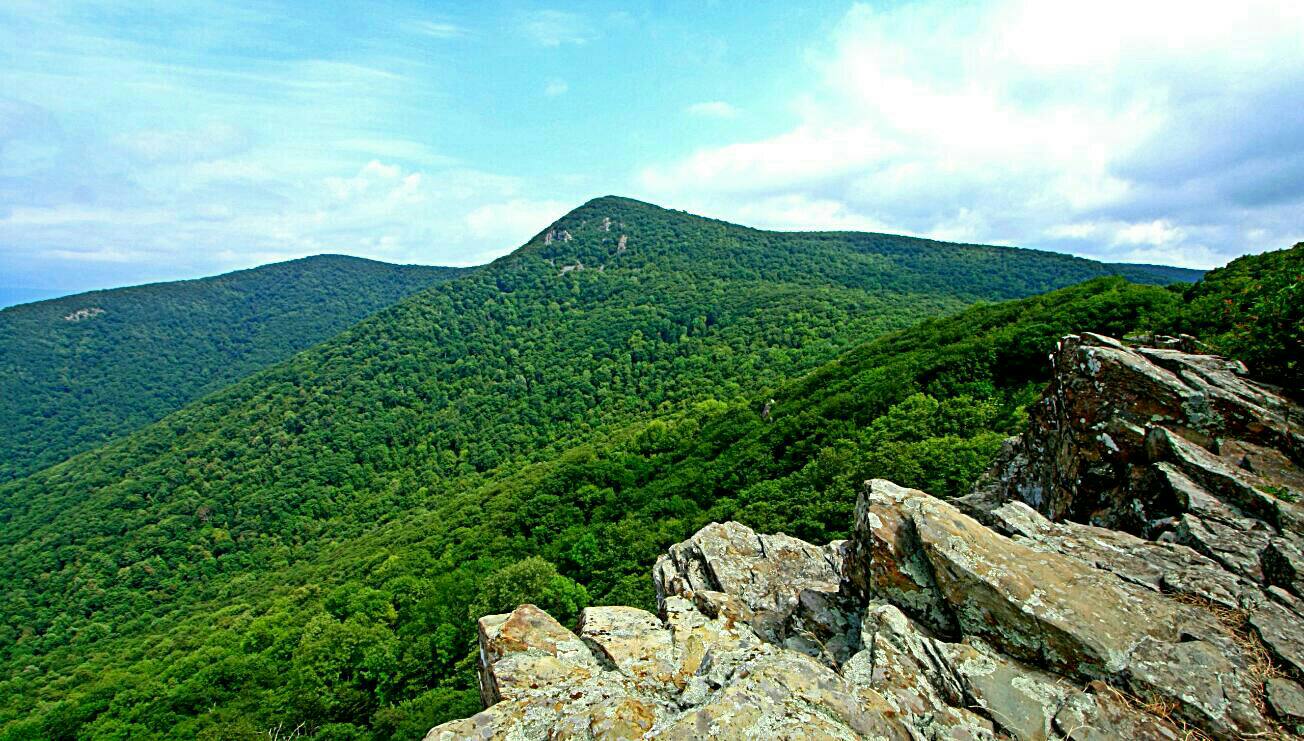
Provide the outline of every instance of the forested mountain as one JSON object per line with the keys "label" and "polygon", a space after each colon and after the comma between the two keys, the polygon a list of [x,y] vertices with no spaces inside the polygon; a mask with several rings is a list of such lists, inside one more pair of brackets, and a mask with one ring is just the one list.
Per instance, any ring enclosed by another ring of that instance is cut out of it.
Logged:
{"label": "forested mountain", "polygon": [[322,255],[201,279],[97,291],[11,307],[0,311],[0,418],[0,482],[47,466],[154,421],[189,402],[330,337],[369,314],[438,281],[461,273],[459,269],[387,264],[348,256]]}
{"label": "forested mountain", "polygon": [[667,211],[625,199],[603,197],[569,214],[509,257],[416,294],[320,345],[192,404],[137,433],[0,488],[0,726],[8,737],[263,737],[276,728],[324,738],[409,737],[439,720],[465,714],[473,704],[468,614],[495,610],[524,596],[565,617],[589,601],[647,602],[646,560],[706,520],[725,516],[814,538],[845,520],[845,483],[867,473],[958,492],[987,461],[1042,377],[1046,343],[1068,330],[1120,331],[1173,325],[1181,307],[1180,292],[1107,278],[1045,297],[977,308],[863,345],[866,339],[982,301],[1015,298],[1121,271],[1132,278],[1167,281],[1173,269],[1110,266],[1055,254],[869,234],[764,232]]}
{"label": "forested mountain", "polygon": [[1203,338],[1220,352],[1244,360],[1264,379],[1281,384],[1286,391],[1298,394],[1304,387],[1304,243],[1298,243],[1292,249],[1239,258],[1213,273],[1187,293],[1188,300],[1195,304],[1184,316],[1180,329]]}

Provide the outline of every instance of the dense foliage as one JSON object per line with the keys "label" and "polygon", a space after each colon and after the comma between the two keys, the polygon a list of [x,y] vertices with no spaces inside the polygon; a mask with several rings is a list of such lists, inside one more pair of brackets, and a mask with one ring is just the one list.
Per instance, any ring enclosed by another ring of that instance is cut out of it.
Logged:
{"label": "dense foliage", "polygon": [[0,312],[0,438],[0,482],[43,468],[156,420],[191,401],[341,332],[362,318],[437,281],[461,273],[456,269],[393,265],[344,256],[317,256],[208,278],[92,292],[7,308]]}
{"label": "dense foliage", "polygon": [[[191,405],[132,436],[0,488],[0,667],[0,728],[10,737],[265,737],[270,728],[324,738],[412,737],[442,718],[474,710],[472,617],[529,599],[567,619],[593,601],[648,603],[650,560],[710,518],[730,517],[820,540],[839,532],[855,481],[871,472],[947,493],[963,489],[1015,424],[1040,375],[1046,343],[1068,329],[1122,330],[1162,326],[1178,294],[1107,279],[1027,302],[985,306],[859,347],[860,341],[981,299],[1007,298],[1110,272],[1107,266],[1048,253],[942,244],[883,235],[767,233],[681,215],[623,199],[600,199],[580,208],[512,256],[407,299],[332,340]],[[777,403],[764,421],[760,402],[773,394]]]}
{"label": "dense foliage", "polygon": [[1288,390],[1304,389],[1304,297],[1304,242],[1290,249],[1237,259],[1207,275],[1205,280],[1188,288],[1186,298],[1192,305],[1183,320],[1181,329],[1198,336],[1217,351],[1244,360],[1256,377],[1279,384]]}

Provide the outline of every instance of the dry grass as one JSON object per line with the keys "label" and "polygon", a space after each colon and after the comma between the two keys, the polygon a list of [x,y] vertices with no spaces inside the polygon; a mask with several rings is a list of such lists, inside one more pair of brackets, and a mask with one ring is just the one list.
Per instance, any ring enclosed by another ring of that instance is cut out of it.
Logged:
{"label": "dry grass", "polygon": [[[1232,609],[1196,595],[1186,594],[1168,594],[1176,601],[1202,609],[1209,613],[1226,629],[1245,661],[1244,669],[1254,688],[1254,703],[1260,714],[1271,722],[1273,717],[1267,707],[1264,684],[1268,679],[1285,676],[1283,670],[1275,664],[1268,649],[1248,625],[1249,611],[1242,609]],[[1258,735],[1259,738],[1300,738],[1279,725],[1275,731]]]}
{"label": "dry grass", "polygon": [[1232,609],[1195,595],[1183,594],[1168,595],[1179,602],[1200,608],[1211,614],[1226,630],[1245,658],[1247,673],[1259,686],[1269,678],[1285,676],[1283,672],[1272,660],[1267,648],[1248,626],[1249,612],[1243,609]]}
{"label": "dry grass", "polygon": [[1123,704],[1137,711],[1151,715],[1176,729],[1181,736],[1182,741],[1213,741],[1212,737],[1201,730],[1190,725],[1185,721],[1175,715],[1179,706],[1177,702],[1164,700],[1157,698],[1145,699],[1131,694],[1111,685],[1101,683],[1113,696]]}

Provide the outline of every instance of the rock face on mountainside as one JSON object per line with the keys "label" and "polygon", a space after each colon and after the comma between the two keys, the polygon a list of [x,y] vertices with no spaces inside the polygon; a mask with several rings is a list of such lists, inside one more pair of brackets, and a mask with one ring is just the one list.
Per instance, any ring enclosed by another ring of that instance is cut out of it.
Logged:
{"label": "rock face on mountainside", "polygon": [[1273,391],[1249,381],[1237,363],[1169,348],[1131,348],[1107,337],[1066,337],[1054,354],[1055,375],[1022,437],[1013,440],[971,495],[952,503],[881,480],[868,482],[858,502],[849,540],[817,546],[783,535],[761,535],[738,523],[710,524],[660,558],[654,569],[659,615],[628,607],[589,607],[573,632],[532,605],[480,619],[482,713],[433,728],[426,739],[497,738],[1149,739],[1290,737],[1304,728],[1304,541],[1301,537],[1301,411]]}

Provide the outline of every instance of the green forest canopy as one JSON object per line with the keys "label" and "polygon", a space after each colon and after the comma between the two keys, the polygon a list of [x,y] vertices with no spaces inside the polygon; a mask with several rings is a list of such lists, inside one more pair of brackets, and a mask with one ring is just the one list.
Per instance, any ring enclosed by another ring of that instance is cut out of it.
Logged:
{"label": "green forest canopy", "polygon": [[0,419],[0,483],[43,468],[156,420],[190,402],[336,334],[366,316],[434,283],[461,273],[459,269],[393,265],[345,256],[321,255],[203,279],[98,291],[6,308],[0,312]]}
{"label": "green forest canopy", "polygon": [[[841,532],[856,480],[878,474],[944,494],[963,491],[1021,417],[1043,378],[1045,348],[1066,331],[1173,327],[1183,308],[1179,292],[1107,278],[1026,301],[986,305],[861,345],[862,340],[969,303],[1109,273],[1107,266],[1048,253],[951,245],[877,235],[778,235],[685,216],[618,199],[600,199],[571,214],[517,253],[473,274],[431,288],[323,344],[119,441],[0,489],[4,594],[0,657],[11,679],[1,687],[0,723],[10,737],[254,736],[302,722],[318,737],[411,737],[441,719],[474,711],[472,615],[530,599],[566,617],[593,601],[648,604],[650,559],[709,520],[731,518],[821,541]],[[759,400],[776,397],[773,422],[760,421]]]}

